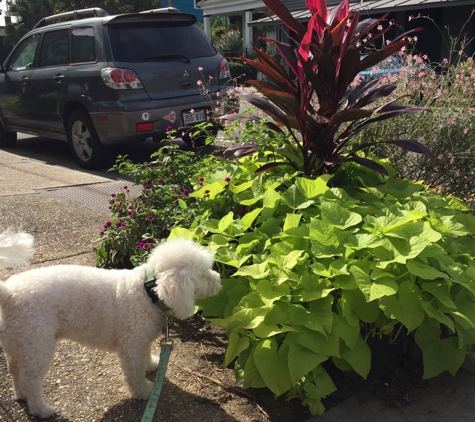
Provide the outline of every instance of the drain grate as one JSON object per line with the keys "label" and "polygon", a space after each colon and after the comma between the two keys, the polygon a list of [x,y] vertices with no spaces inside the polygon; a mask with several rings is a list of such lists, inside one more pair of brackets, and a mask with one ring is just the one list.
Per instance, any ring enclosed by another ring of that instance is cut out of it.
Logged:
{"label": "drain grate", "polygon": [[121,180],[108,182],[80,185],[36,190],[36,192],[51,196],[59,199],[68,201],[80,206],[91,209],[98,212],[106,214],[110,213],[109,206],[109,202],[111,198],[111,194],[121,192],[125,186],[127,186],[131,197],[141,194],[142,187],[127,181]]}

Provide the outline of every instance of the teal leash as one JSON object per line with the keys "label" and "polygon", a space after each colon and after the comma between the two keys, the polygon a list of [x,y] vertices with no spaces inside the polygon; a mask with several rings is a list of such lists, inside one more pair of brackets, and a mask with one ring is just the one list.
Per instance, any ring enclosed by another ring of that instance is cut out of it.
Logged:
{"label": "teal leash", "polygon": [[165,337],[161,345],[161,350],[159,362],[153,387],[144,412],[141,422],[152,422],[155,414],[162,388],[169,359],[172,347],[172,344],[169,340],[169,326],[171,323],[171,316],[167,316],[165,324]]}

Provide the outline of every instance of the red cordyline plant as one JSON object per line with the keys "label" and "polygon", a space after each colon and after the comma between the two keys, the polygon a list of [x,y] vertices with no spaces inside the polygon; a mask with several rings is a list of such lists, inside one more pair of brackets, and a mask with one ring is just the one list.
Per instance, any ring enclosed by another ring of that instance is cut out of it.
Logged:
{"label": "red cordyline plant", "polygon": [[[283,160],[266,164],[259,171],[265,171],[278,165],[291,165],[295,170],[304,172],[307,176],[314,177],[327,173],[334,173],[343,163],[352,161],[387,175],[386,169],[378,163],[358,155],[348,143],[351,138],[370,124],[407,113],[419,112],[427,109],[397,104],[398,99],[370,108],[371,104],[391,94],[397,87],[393,84],[384,84],[378,79],[363,82],[358,86],[351,85],[358,73],[379,63],[405,46],[409,35],[423,29],[416,28],[401,35],[385,46],[366,55],[362,54],[369,42],[381,37],[391,28],[381,26],[387,15],[377,19],[366,18],[359,23],[359,9],[352,18],[349,0],[345,0],[332,10],[328,10],[325,0],[307,0],[306,4],[312,15],[306,26],[295,19],[280,0],[262,0],[268,9],[277,16],[290,32],[290,44],[267,38],[262,39],[275,45],[288,66],[289,71],[276,59],[255,47],[256,61],[242,56],[236,58],[255,68],[267,77],[267,81],[251,80],[247,82],[259,91],[261,95],[242,92],[238,95],[270,116],[275,121],[264,123],[268,128],[283,133],[282,127],[288,130],[286,146],[278,151]],[[398,140],[383,141],[411,151],[433,156],[425,146],[414,140]],[[261,120],[256,116],[240,114],[222,116],[225,120]],[[249,152],[249,145],[242,151],[234,145],[224,156],[242,156]],[[317,98],[318,110],[311,105],[313,95]]]}

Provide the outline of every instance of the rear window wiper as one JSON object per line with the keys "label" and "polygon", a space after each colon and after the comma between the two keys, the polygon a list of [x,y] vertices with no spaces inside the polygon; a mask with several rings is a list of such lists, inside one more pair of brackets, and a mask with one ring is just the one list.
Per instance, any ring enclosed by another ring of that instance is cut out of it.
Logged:
{"label": "rear window wiper", "polygon": [[183,54],[179,53],[175,53],[173,54],[164,54],[151,56],[146,58],[142,59],[142,61],[153,61],[158,60],[177,59],[182,59],[186,61],[188,63],[192,62],[191,61],[189,57]]}

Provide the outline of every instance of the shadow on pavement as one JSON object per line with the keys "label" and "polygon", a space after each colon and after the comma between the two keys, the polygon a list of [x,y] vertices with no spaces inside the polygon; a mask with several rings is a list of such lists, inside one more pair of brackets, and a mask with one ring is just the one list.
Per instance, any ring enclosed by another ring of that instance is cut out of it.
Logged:
{"label": "shadow on pavement", "polygon": [[[150,139],[139,143],[116,146],[109,149],[109,158],[102,169],[94,170],[87,170],[82,168],[76,163],[69,150],[68,144],[59,140],[20,134],[16,146],[5,150],[18,156],[38,160],[50,165],[57,166],[62,166],[73,170],[77,170],[98,176],[105,177],[111,179],[128,179],[115,171],[109,172],[108,169],[115,163],[115,158],[119,155],[127,155],[135,163],[140,163],[150,161],[151,154],[157,151],[164,144],[155,143]],[[180,140],[177,139],[172,142],[184,150],[190,150],[190,148]],[[214,150],[214,146],[208,146],[200,153],[209,154]]]}

